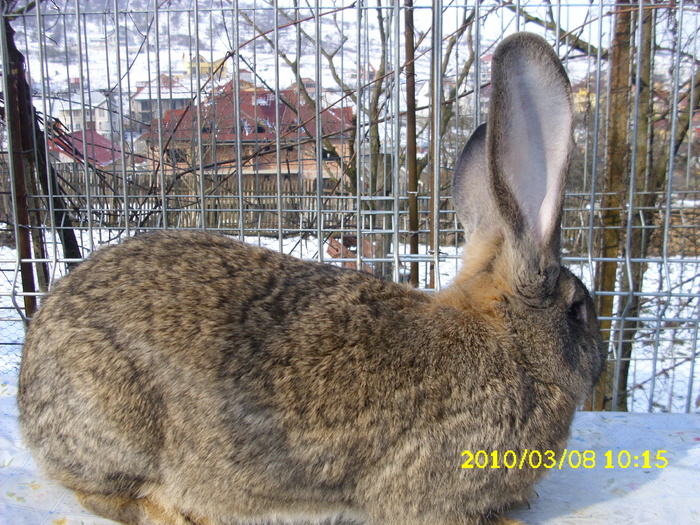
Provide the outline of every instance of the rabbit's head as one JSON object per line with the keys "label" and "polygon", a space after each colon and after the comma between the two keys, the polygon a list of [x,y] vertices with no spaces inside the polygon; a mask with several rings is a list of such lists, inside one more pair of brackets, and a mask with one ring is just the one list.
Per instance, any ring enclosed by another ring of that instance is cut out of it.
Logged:
{"label": "rabbit's head", "polygon": [[[460,156],[454,172],[453,193],[456,212],[466,231],[464,266],[456,282],[482,309],[503,322],[527,350],[522,357],[543,379],[570,386],[572,394],[579,402],[601,373],[605,357],[593,305],[584,284],[560,264],[560,240],[563,198],[572,145],[573,112],[570,85],[563,67],[550,45],[541,37],[528,33],[519,33],[504,40],[493,55],[490,107],[487,123],[476,129]],[[562,382],[562,373],[571,375]]]}

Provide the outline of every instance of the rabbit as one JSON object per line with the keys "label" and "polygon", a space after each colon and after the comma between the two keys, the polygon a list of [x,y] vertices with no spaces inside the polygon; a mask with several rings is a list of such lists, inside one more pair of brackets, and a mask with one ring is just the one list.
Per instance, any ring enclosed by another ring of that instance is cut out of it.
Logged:
{"label": "rabbit", "polygon": [[115,521],[132,524],[233,525],[268,523],[319,523],[337,519],[372,525],[457,525],[514,522],[503,511],[524,500],[547,470],[525,463],[522,468],[464,468],[464,451],[560,453],[567,442],[573,415],[601,373],[605,355],[591,298],[583,283],[560,263],[560,224],[565,180],[573,140],[571,95],[568,77],[552,48],[538,35],[519,33],[504,39],[493,55],[492,93],[487,123],[475,131],[457,161],[453,183],[455,207],[466,232],[463,265],[451,286],[431,294],[350,269],[307,261],[243,243],[223,235],[196,231],[163,231],[139,235],[120,244],[98,249],[87,260],[55,283],[29,327],[21,361],[18,401],[23,439],[46,474],[73,490],[86,509]]}

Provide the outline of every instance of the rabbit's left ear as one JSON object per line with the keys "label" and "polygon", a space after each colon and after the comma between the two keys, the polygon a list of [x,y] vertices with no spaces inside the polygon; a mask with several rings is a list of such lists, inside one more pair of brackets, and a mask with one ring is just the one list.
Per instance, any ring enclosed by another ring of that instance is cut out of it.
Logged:
{"label": "rabbit's left ear", "polygon": [[563,66],[550,45],[542,38],[529,33],[518,33],[504,40],[494,54],[492,68],[492,90],[486,141],[487,168],[491,176],[492,190],[502,217],[509,226],[510,233],[550,260],[560,260],[560,225],[565,183],[572,146],[573,115],[570,85]]}

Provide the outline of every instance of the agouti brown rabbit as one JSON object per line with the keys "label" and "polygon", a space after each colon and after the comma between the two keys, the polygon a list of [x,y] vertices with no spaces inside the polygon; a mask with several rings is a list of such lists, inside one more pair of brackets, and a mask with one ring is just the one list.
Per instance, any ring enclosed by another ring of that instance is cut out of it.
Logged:
{"label": "agouti brown rabbit", "polygon": [[[547,469],[532,467],[532,452],[558,454],[565,445],[574,412],[600,374],[605,357],[591,300],[583,284],[560,264],[560,224],[564,186],[572,143],[571,91],[564,69],[550,46],[540,37],[521,32],[504,40],[494,53],[491,103],[487,125],[476,130],[458,161],[453,184],[455,204],[468,236],[461,271],[450,288],[431,295],[354,271],[308,262],[209,233],[165,231],[142,236],[99,250],[55,285],[28,329],[22,361],[18,399],[25,442],[47,474],[76,492],[83,506],[123,523],[225,525],[267,522],[304,523],[340,517],[374,525],[461,525],[508,521],[498,513],[524,498]],[[520,468],[462,468],[465,451],[531,456]]]}

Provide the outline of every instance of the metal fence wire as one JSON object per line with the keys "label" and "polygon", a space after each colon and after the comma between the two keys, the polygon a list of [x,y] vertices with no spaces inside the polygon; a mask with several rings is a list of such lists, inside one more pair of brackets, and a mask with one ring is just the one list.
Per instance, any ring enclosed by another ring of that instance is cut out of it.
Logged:
{"label": "metal fence wire", "polygon": [[53,281],[99,246],[158,227],[212,229],[301,257],[349,267],[435,291],[449,283],[459,263],[461,232],[450,199],[450,180],[456,157],[472,131],[485,120],[490,92],[490,61],[495,44],[520,29],[539,33],[552,43],[571,79],[575,109],[575,150],[565,204],[563,238],[565,261],[593,290],[609,352],[608,367],[588,406],[600,410],[700,412],[698,324],[700,305],[700,66],[699,10],[697,2],[478,0],[474,2],[431,2],[231,0],[60,0],[29,2],[3,0],[1,31],[3,103],[0,168],[0,242],[0,374],[16,374],[25,325]]}

